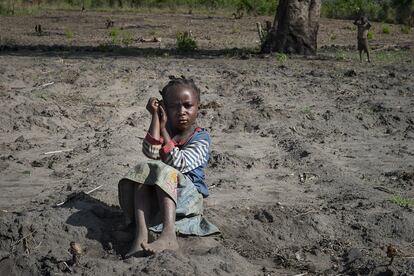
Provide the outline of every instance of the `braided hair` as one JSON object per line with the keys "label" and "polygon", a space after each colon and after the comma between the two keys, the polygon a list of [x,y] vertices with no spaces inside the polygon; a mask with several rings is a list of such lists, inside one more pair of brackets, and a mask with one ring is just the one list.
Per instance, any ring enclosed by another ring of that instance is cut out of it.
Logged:
{"label": "braided hair", "polygon": [[175,89],[180,86],[188,88],[194,93],[199,104],[200,102],[200,90],[196,85],[192,78],[186,78],[186,77],[182,75],[178,78],[173,75],[172,75],[170,76],[169,77],[170,81],[168,83],[160,92],[161,95],[164,101],[165,101],[167,94],[171,91]]}

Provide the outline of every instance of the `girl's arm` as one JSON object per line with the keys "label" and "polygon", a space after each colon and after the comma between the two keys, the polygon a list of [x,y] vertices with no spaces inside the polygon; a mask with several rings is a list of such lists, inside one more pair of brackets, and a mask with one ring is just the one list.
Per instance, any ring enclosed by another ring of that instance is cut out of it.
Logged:
{"label": "girl's arm", "polygon": [[172,142],[165,143],[160,152],[162,158],[165,163],[171,166],[184,173],[191,171],[200,166],[203,166],[207,164],[209,158],[210,138],[206,131],[202,131],[196,133],[193,137],[190,142],[181,149],[177,148]]}
{"label": "girl's arm", "polygon": [[159,106],[158,101],[156,98],[152,97],[153,98],[150,98],[147,104],[146,109],[151,113],[152,117],[150,125],[148,132],[155,140],[160,140],[160,122],[158,114],[158,110]]}
{"label": "girl's arm", "polygon": [[166,128],[167,122],[168,120],[167,115],[163,106],[164,105],[160,105],[158,109],[159,111],[159,127],[160,133],[163,139],[164,144],[166,144],[170,143],[171,139],[171,138]]}
{"label": "girl's arm", "polygon": [[148,102],[146,108],[152,116],[150,126],[148,130],[148,133],[143,142],[142,146],[142,150],[144,154],[149,158],[154,159],[160,159],[159,151],[161,148],[162,143],[160,135],[160,122],[158,112],[159,105],[157,99],[152,97]]}

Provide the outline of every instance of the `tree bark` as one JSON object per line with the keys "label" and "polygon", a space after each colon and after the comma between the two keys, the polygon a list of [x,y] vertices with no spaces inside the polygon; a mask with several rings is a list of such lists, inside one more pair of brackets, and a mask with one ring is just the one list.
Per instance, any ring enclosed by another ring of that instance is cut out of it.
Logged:
{"label": "tree bark", "polygon": [[266,39],[261,48],[262,53],[278,52],[287,53],[291,53],[307,55],[312,55],[316,54],[317,46],[317,35],[319,27],[319,23],[321,0],[280,0],[277,10],[272,28],[268,34]]}

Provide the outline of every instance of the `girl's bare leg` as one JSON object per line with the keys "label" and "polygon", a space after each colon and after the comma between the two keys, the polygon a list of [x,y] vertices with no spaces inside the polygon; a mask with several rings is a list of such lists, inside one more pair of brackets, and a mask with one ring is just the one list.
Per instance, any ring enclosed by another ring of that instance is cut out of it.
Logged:
{"label": "girl's bare leg", "polygon": [[147,222],[148,222],[152,204],[154,199],[155,193],[154,187],[149,186],[145,185],[134,185],[134,208],[136,227],[136,231],[134,240],[130,249],[125,256],[127,257],[132,255],[142,250],[141,243],[148,243],[148,233]]}
{"label": "girl's bare leg", "polygon": [[149,244],[146,241],[142,243],[142,247],[147,253],[154,254],[162,251],[166,249],[175,250],[179,248],[176,236],[175,230],[176,208],[174,201],[169,197],[166,193],[156,186],[156,190],[159,204],[160,204],[160,209],[162,213],[163,226],[163,230],[158,240],[155,241]]}

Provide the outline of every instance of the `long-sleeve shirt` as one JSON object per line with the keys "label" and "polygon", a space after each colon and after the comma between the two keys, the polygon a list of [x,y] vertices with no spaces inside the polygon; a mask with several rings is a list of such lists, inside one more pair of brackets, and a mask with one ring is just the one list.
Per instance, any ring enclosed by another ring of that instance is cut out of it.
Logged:
{"label": "long-sleeve shirt", "polygon": [[172,139],[164,145],[162,137],[158,140],[154,139],[148,132],[143,142],[143,153],[148,157],[152,159],[160,159],[165,163],[173,167],[181,172],[193,182],[197,189],[204,197],[208,197],[208,189],[205,183],[205,177],[204,170],[207,165],[210,153],[210,148],[211,140],[209,134],[205,129],[197,128],[190,138],[184,141],[179,141],[177,142]]}

